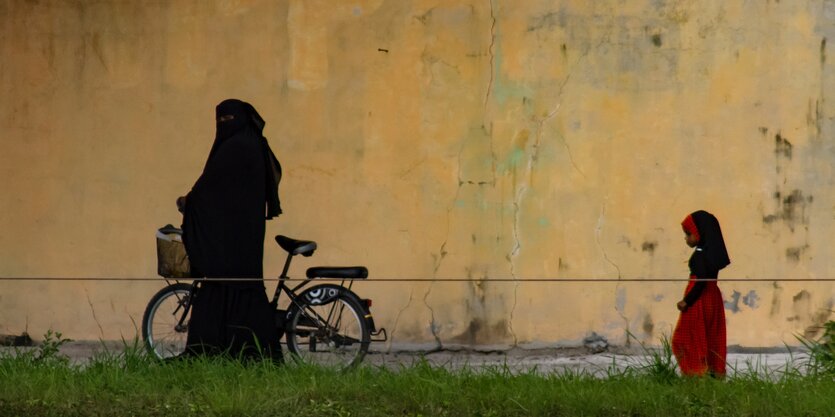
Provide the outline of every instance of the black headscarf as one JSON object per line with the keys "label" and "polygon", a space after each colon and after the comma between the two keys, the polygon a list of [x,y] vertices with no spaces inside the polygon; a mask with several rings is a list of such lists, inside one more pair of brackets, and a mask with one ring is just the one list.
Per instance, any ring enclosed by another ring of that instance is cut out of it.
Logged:
{"label": "black headscarf", "polygon": [[[727,266],[730,262],[718,220],[711,214],[703,210],[699,210],[687,216],[682,223],[685,232],[698,237],[697,247],[689,259],[688,265],[690,269],[691,277],[702,279],[718,279],[718,271]],[[706,281],[700,280],[695,282],[686,294],[684,300],[688,306],[692,306],[698,300],[706,286]]]}
{"label": "black headscarf", "polygon": [[207,165],[219,146],[236,133],[249,128],[262,137],[264,163],[267,168],[265,173],[266,211],[266,220],[279,216],[282,212],[278,192],[278,188],[282,175],[281,166],[271,149],[266,139],[263,135],[263,129],[266,123],[260,115],[251,104],[235,99],[227,99],[216,106],[216,136],[207,161]]}
{"label": "black headscarf", "polygon": [[700,210],[690,214],[698,230],[699,236],[699,242],[697,247],[702,249],[708,262],[718,271],[730,264],[730,260],[722,234],[719,222],[714,215],[703,210]]}
{"label": "black headscarf", "polygon": [[187,196],[183,226],[183,237],[195,276],[218,277],[261,277],[265,226],[264,221],[281,213],[277,187],[281,177],[281,168],[262,133],[265,123],[253,106],[240,100],[230,99],[222,102],[216,107],[217,133],[203,172]]}

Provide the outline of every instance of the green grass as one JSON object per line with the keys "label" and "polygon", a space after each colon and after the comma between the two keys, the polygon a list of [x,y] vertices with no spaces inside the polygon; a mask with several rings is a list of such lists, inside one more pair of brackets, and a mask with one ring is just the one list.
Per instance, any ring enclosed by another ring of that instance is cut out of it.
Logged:
{"label": "green grass", "polygon": [[746,374],[725,380],[680,378],[670,373],[671,364],[664,348],[644,365],[613,372],[603,379],[582,373],[543,374],[535,372],[511,372],[507,367],[449,370],[422,362],[396,369],[364,367],[345,373],[307,366],[276,366],[269,362],[244,364],[215,358],[163,364],[150,359],[136,346],[128,346],[124,352],[99,354],[84,366],[72,365],[56,351],[61,342],[60,334],[36,350],[0,356],[0,416],[182,416],[207,415],[254,416],[707,416],[835,416],[835,383],[831,372],[822,371],[803,376],[798,372],[783,372],[778,375]]}
{"label": "green grass", "polygon": [[811,355],[809,363],[807,365],[812,373],[821,373],[835,375],[835,321],[828,321],[822,327],[823,335],[816,339],[811,339],[803,337],[797,337],[800,341],[809,351]]}

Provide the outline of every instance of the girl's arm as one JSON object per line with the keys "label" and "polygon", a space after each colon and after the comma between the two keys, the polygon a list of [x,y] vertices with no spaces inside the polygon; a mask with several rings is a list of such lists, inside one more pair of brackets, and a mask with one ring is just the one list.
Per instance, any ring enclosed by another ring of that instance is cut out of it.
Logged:
{"label": "girl's arm", "polygon": [[[683,300],[687,307],[691,306],[697,301],[704,289],[706,285],[706,281],[697,281],[691,289],[686,295]],[[697,274],[693,274],[690,278],[703,278],[704,275],[700,276]]]}
{"label": "girl's arm", "polygon": [[[702,279],[707,278],[708,272],[704,262],[704,259],[698,251],[693,260],[690,264],[691,274],[690,278]],[[682,301],[685,303],[686,307],[692,306],[700,297],[706,285],[706,281],[697,281],[686,295]]]}

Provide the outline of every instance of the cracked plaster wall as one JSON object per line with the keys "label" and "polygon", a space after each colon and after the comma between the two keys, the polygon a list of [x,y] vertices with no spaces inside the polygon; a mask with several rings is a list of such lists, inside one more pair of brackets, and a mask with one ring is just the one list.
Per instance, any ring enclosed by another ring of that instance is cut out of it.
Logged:
{"label": "cracked plaster wall", "polygon": [[[317,257],[298,261],[293,272],[314,264],[366,264],[372,279],[356,288],[374,299],[376,321],[389,328],[395,346],[484,347],[574,345],[594,331],[622,345],[628,332],[651,344],[672,328],[683,283],[521,283],[528,278],[685,278],[687,253],[678,224],[689,211],[704,208],[719,215],[734,262],[721,276],[737,278],[835,278],[829,241],[835,229],[833,120],[830,44],[835,34],[835,5],[825,1],[540,1],[248,0],[160,2],[10,1],[0,3],[0,223],[0,277],[155,277],[154,228],[179,221],[173,202],[198,176],[213,137],[213,105],[230,95],[252,101],[267,121],[266,133],[285,169],[282,193],[285,215],[268,225],[268,233],[318,240]],[[75,339],[134,337],[145,303],[162,282],[87,282],[1,281],[0,286],[0,334],[27,330],[36,336],[52,327]],[[730,344],[780,347],[829,318],[834,296],[830,282],[727,282],[721,285],[726,297]],[[374,283],[373,278],[473,278],[473,282]],[[283,257],[268,238],[265,272],[278,275]]]}

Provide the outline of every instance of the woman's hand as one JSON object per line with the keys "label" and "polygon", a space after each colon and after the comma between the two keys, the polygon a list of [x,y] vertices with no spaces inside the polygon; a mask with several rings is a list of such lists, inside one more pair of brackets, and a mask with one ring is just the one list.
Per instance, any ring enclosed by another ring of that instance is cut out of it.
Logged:
{"label": "woman's hand", "polygon": [[184,213],[186,201],[186,197],[185,196],[181,196],[177,198],[176,202],[177,208],[180,213]]}
{"label": "woman's hand", "polygon": [[688,307],[686,302],[684,300],[677,302],[677,307],[680,312],[682,312],[686,311],[687,307]]}

